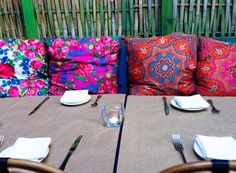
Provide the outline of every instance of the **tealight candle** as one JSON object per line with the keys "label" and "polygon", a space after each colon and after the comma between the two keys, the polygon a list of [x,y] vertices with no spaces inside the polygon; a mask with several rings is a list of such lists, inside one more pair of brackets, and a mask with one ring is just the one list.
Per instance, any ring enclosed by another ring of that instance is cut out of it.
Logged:
{"label": "tealight candle", "polygon": [[107,127],[119,127],[121,123],[121,122],[123,119],[123,105],[121,104],[105,104],[102,109],[102,116],[104,124]]}
{"label": "tealight candle", "polygon": [[119,114],[119,107],[117,106],[113,108],[115,109],[114,110],[110,110],[109,112],[110,118],[109,117],[109,122],[113,124],[117,123],[119,119],[118,120]]}
{"label": "tealight candle", "polygon": [[114,124],[118,122],[118,117],[111,117],[109,120],[110,122]]}

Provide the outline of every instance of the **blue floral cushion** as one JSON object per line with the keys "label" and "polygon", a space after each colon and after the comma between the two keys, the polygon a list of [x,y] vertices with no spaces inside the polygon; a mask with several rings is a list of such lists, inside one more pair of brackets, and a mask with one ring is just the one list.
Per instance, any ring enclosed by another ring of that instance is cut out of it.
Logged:
{"label": "blue floral cushion", "polygon": [[[27,95],[46,95],[46,91],[48,87],[47,76],[48,65],[46,57],[46,49],[45,45],[42,41],[38,39],[32,40],[14,39],[4,40],[0,39],[0,97],[15,97]],[[34,87],[34,89],[31,88]]]}

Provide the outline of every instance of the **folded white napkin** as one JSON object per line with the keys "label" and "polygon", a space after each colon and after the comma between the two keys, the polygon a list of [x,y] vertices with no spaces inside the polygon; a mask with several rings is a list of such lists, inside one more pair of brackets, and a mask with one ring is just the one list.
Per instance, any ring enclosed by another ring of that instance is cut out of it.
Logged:
{"label": "folded white napkin", "polygon": [[60,102],[63,103],[77,103],[82,102],[88,98],[88,90],[67,90],[69,91],[65,91],[62,97],[60,98]]}
{"label": "folded white napkin", "polygon": [[232,137],[217,137],[209,136],[197,135],[196,138],[196,142],[200,152],[201,152],[202,157],[206,159],[213,159],[232,160],[236,160],[236,142],[234,138]]}
{"label": "folded white napkin", "polygon": [[190,109],[207,108],[209,107],[208,101],[207,103],[198,93],[198,95],[188,96],[176,96],[173,98],[177,105],[178,106],[182,108]]}
{"label": "folded white napkin", "polygon": [[51,142],[51,138],[49,137],[45,137],[41,138],[17,138],[16,142],[11,146],[7,148],[0,153],[0,157],[7,157],[14,158],[31,160],[38,161],[42,161],[47,155],[49,151],[49,145]]}

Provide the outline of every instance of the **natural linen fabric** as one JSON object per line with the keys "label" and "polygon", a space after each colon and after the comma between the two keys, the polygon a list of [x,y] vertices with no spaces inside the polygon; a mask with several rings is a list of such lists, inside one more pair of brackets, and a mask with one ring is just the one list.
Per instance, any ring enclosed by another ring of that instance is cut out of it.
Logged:
{"label": "natural linen fabric", "polygon": [[137,95],[189,95],[194,94],[196,90],[195,79],[194,77],[197,63],[196,54],[196,35],[175,33],[168,35],[159,37],[147,38],[129,38],[125,39],[126,44],[127,48],[128,60],[129,89],[130,94]]}
{"label": "natural linen fabric", "polygon": [[112,94],[117,93],[117,67],[120,38],[116,37],[104,36],[100,38],[83,38],[79,40],[75,39],[67,39],[67,40],[59,38],[57,39],[47,39],[48,51],[49,55],[51,56],[50,60],[49,71],[50,83],[49,94],[54,95],[61,95],[67,90],[75,90],[88,89],[90,93],[108,93]]}
{"label": "natural linen fabric", "polygon": [[4,40],[0,39],[0,97],[13,97],[26,96],[45,95],[47,94],[48,84],[47,73],[48,65],[46,57],[46,48],[44,44],[41,40],[37,39],[33,40],[15,39]]}
{"label": "natural linen fabric", "polygon": [[210,96],[236,96],[236,44],[230,44],[225,42],[219,41],[204,37],[201,37],[200,40],[199,53],[199,57],[197,69],[197,85],[198,91],[201,95]]}

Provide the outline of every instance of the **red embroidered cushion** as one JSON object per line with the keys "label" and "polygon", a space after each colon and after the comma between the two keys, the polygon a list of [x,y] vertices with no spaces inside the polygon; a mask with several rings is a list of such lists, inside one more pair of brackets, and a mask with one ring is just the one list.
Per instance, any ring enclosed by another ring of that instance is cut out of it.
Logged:
{"label": "red embroidered cushion", "polygon": [[197,70],[197,85],[198,91],[201,95],[216,96],[236,96],[236,44],[229,44],[225,42],[215,40],[208,38],[202,37],[200,38],[199,55],[199,60]]}
{"label": "red embroidered cushion", "polygon": [[161,37],[145,38],[129,38],[125,39],[126,44],[127,48],[128,60],[129,88],[130,94],[141,95],[190,95],[196,92],[196,87],[194,78],[194,74],[196,69],[197,62],[196,55],[196,35],[184,34],[176,33]]}

